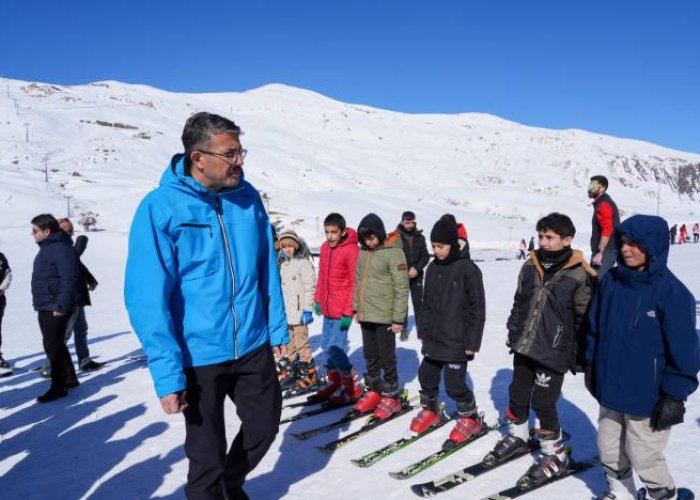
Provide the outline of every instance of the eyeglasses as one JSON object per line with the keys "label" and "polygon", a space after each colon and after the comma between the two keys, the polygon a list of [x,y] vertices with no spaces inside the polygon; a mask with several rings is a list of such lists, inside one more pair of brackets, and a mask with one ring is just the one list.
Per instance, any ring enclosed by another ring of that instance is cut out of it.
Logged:
{"label": "eyeglasses", "polygon": [[210,155],[219,157],[226,161],[227,163],[232,164],[238,159],[242,160],[246,157],[248,150],[243,148],[239,148],[239,149],[222,154],[204,150],[197,150],[202,153]]}

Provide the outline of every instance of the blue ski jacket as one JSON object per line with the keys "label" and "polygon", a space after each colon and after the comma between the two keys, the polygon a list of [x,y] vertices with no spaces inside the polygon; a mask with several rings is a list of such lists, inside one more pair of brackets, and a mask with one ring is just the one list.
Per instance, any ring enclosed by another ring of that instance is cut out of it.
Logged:
{"label": "blue ski jacket", "polygon": [[159,398],[186,388],[184,368],[218,363],[241,358],[266,343],[281,345],[290,342],[270,223],[257,191],[242,177],[239,186],[215,192],[207,189],[184,172],[184,155],[176,155],[162,176],[160,186],[146,196],[135,213],[130,232],[125,281],[125,301],[131,323],[144,349]]}
{"label": "blue ski jacket", "polygon": [[645,418],[651,416],[654,407],[662,393],[684,400],[698,387],[698,372],[700,368],[700,350],[695,329],[694,297],[667,267],[669,247],[668,226],[663,218],[652,216],[637,215],[626,220],[616,228],[614,235],[616,249],[620,252],[622,235],[641,245],[649,257],[648,265],[642,271],[626,268],[622,254],[618,253],[618,265],[604,275],[589,314],[590,328],[587,339],[587,359],[592,362],[593,394],[601,405],[618,412]]}

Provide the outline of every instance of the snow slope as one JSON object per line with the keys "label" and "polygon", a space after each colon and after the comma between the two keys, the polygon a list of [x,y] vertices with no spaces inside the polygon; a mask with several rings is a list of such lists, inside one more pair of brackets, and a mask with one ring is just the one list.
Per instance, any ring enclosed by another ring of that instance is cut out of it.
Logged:
{"label": "snow slope", "polygon": [[[504,345],[505,329],[519,264],[493,257],[512,257],[515,240],[532,234],[536,217],[556,209],[570,214],[580,230],[574,243],[585,248],[591,212],[584,191],[589,174],[603,172],[614,182],[611,192],[626,213],[655,213],[657,186],[652,172],[631,167],[634,157],[669,175],[661,184],[661,213],[673,220],[690,222],[697,207],[670,182],[680,165],[698,163],[700,157],[642,143],[581,132],[533,129],[485,115],[407,115],[340,103],[309,92],[275,85],[240,94],[195,95],[171,94],[150,88],[107,82],[78,87],[58,87],[6,80],[0,82],[0,206],[0,250],[8,256],[15,275],[3,324],[3,355],[18,366],[17,375],[0,380],[0,495],[3,499],[182,498],[187,466],[182,447],[184,432],[182,417],[163,415],[144,366],[127,358],[140,348],[123,308],[122,291],[128,227],[136,204],[156,183],[171,154],[178,151],[182,123],[191,112],[206,109],[232,116],[245,129],[244,144],[251,151],[245,165],[248,178],[269,196],[270,213],[317,245],[322,239],[322,220],[327,212],[339,210],[354,224],[369,210],[377,211],[391,227],[407,207],[416,210],[420,227],[428,229],[439,215],[450,210],[466,223],[485,279],[488,312],[482,351],[469,369],[479,406],[492,422],[506,404],[512,362]],[[83,260],[100,281],[88,313],[92,355],[110,364],[100,372],[81,375],[81,386],[64,399],[46,406],[33,401],[48,383],[29,370],[43,362],[41,339],[30,297],[31,264],[36,250],[29,233],[29,218],[43,211],[64,215],[67,193],[75,213],[95,209],[101,216]],[[333,419],[333,414],[284,425],[272,449],[250,477],[246,488],[253,499],[334,497],[412,498],[408,485],[437,477],[480,459],[498,438],[495,432],[411,480],[400,482],[386,475],[433,451],[450,429],[430,436],[368,469],[357,469],[349,461],[402,435],[411,419],[410,413],[329,456],[314,448],[358,427],[360,422],[302,443],[289,435]],[[560,406],[565,429],[571,433],[575,457],[595,454],[596,404],[584,389],[582,377],[568,377]],[[700,398],[695,394],[689,402],[685,423],[673,430],[668,457],[677,482],[700,491],[696,470],[700,417]],[[527,458],[445,494],[443,498],[479,498],[509,483],[528,467]],[[533,494],[531,498],[588,498],[604,490],[600,468]],[[699,245],[673,246],[670,264],[696,296],[700,296]],[[418,388],[419,344],[414,335],[398,347],[400,378],[413,394]],[[362,367],[359,326],[350,328],[352,360]],[[229,440],[239,427],[232,405],[227,407]],[[312,346],[319,352],[320,323],[311,324]],[[43,159],[48,155],[49,183],[44,182]]]}

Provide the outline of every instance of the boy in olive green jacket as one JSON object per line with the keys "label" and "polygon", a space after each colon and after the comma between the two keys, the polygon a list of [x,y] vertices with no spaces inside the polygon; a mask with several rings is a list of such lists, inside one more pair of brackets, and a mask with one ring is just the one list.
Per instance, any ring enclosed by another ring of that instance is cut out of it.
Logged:
{"label": "boy in olive green jacket", "polygon": [[382,420],[387,419],[401,410],[401,404],[396,397],[400,394],[395,350],[396,346],[396,335],[401,332],[408,307],[409,284],[405,256],[400,235],[396,231],[387,235],[382,220],[375,214],[371,213],[363,218],[358,228],[361,246],[361,250],[357,263],[353,308],[362,331],[363,351],[366,363],[365,383],[368,389],[353,408],[364,413],[374,409],[373,416]]}

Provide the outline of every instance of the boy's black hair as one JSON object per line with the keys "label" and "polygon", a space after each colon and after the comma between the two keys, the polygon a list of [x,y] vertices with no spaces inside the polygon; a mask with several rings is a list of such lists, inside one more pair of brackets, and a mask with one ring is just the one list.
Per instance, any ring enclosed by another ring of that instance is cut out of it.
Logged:
{"label": "boy's black hair", "polygon": [[575,236],[576,230],[572,220],[566,215],[554,212],[549,214],[538,221],[536,225],[536,229],[538,233],[543,231],[550,230],[557,234],[562,238]]}
{"label": "boy's black hair", "polygon": [[54,234],[61,230],[58,220],[51,214],[40,214],[31,219],[31,224],[36,226],[42,230],[49,229],[50,234]]}
{"label": "boy's black hair", "polygon": [[341,214],[337,213],[331,213],[326,216],[323,226],[334,226],[338,227],[341,231],[345,231],[346,227],[346,222],[344,218]]}
{"label": "boy's black hair", "polygon": [[608,186],[608,178],[602,175],[595,175],[590,178],[591,183],[592,182],[597,182],[603,187],[607,190]]}
{"label": "boy's black hair", "polygon": [[402,215],[402,220],[412,221],[416,219],[416,216],[414,212],[412,211],[404,211]]}

